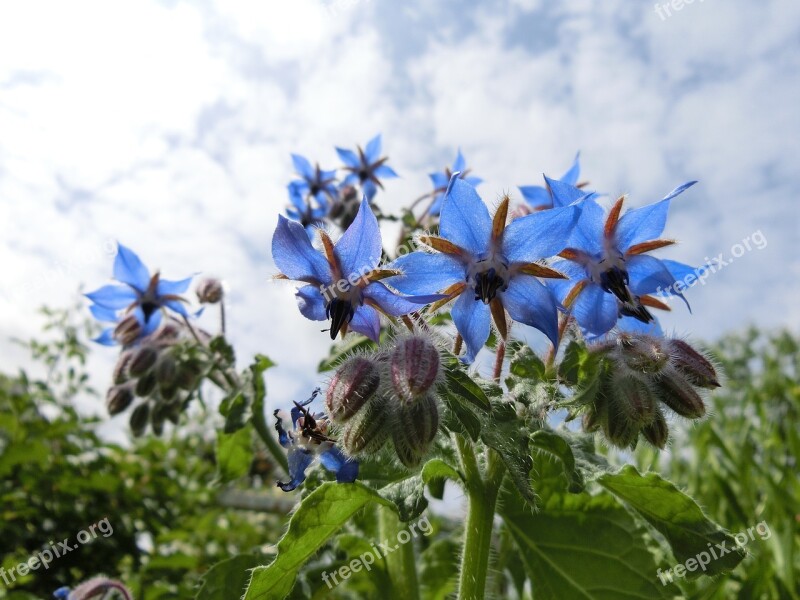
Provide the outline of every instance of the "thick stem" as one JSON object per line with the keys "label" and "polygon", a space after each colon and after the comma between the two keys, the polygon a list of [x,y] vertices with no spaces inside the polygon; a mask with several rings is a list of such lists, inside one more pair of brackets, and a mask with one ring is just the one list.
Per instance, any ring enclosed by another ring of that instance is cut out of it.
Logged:
{"label": "thick stem", "polygon": [[398,533],[406,528],[400,522],[393,510],[385,506],[378,507],[379,515],[379,524],[381,539],[381,543],[391,547],[397,546],[395,550],[385,555],[384,559],[386,563],[391,586],[388,597],[400,600],[419,600],[419,586],[417,578],[416,561],[413,538],[402,545],[398,540]]}

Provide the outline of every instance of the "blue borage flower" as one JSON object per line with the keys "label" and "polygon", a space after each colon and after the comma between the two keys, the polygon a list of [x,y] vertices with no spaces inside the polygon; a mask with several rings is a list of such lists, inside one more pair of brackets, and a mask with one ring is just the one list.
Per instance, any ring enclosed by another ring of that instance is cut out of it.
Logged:
{"label": "blue borage flower", "polygon": [[389,316],[399,316],[420,310],[421,306],[442,299],[440,295],[402,297],[391,291],[380,280],[396,275],[397,271],[378,268],[382,252],[382,244],[378,223],[365,195],[354,221],[335,245],[324,230],[317,230],[322,244],[322,252],[315,250],[301,225],[280,217],[272,242],[273,259],[282,273],[277,277],[308,283],[297,291],[298,305],[301,313],[308,319],[320,321],[331,319],[331,340],[338,334],[345,335],[349,328],[364,335],[377,342],[380,334],[379,312]]}
{"label": "blue borage flower", "polygon": [[292,160],[296,171],[302,178],[289,182],[288,191],[293,208],[287,209],[287,214],[294,220],[298,221],[305,226],[309,226],[319,223],[328,213],[332,204],[338,198],[338,191],[335,183],[336,179],[336,170],[322,170],[317,163],[313,168],[311,164],[305,157],[295,154],[291,154]]}
{"label": "blue borage flower", "polygon": [[428,174],[434,186],[434,199],[427,213],[433,216],[439,216],[441,209],[441,205],[450,180],[454,173],[458,172],[460,178],[475,187],[483,181],[480,177],[469,175],[470,170],[466,166],[466,161],[462,153],[460,147],[451,168],[445,167],[444,171]]}
{"label": "blue borage flower", "polygon": [[566,277],[560,273],[538,262],[563,250],[580,213],[580,205],[570,205],[525,216],[506,225],[509,202],[508,196],[502,200],[493,219],[474,188],[455,173],[452,177],[443,202],[439,230],[440,236],[424,235],[417,239],[436,253],[417,251],[397,259],[387,267],[402,271],[401,275],[390,278],[386,281],[401,292],[412,294],[442,292],[447,297],[433,306],[437,308],[450,300],[456,300],[451,310],[454,323],[467,345],[466,361],[471,362],[488,339],[491,325],[490,312],[502,338],[507,336],[506,310],[512,319],[539,329],[555,344],[557,340],[557,304],[550,290],[537,277]]}
{"label": "blue borage flower", "polygon": [[324,468],[336,475],[337,482],[344,483],[354,482],[358,475],[359,465],[357,461],[344,455],[339,448],[335,446],[335,441],[327,436],[330,421],[323,413],[313,414],[306,408],[316,397],[321,390],[316,389],[309,399],[301,403],[295,402],[295,407],[291,409],[292,430],[286,431],[283,427],[283,419],[280,415],[281,411],[276,409],[273,413],[276,419],[275,427],[281,445],[288,450],[289,482],[277,482],[278,487],[287,492],[293,490],[306,480],[305,472],[317,455]]}
{"label": "blue borage flower", "polygon": [[[147,268],[133,251],[119,243],[113,267],[113,278],[123,285],[109,284],[85,295],[92,303],[89,310],[99,322],[117,323],[123,315],[134,315],[140,327],[138,338],[144,337],[154,332],[160,326],[164,310],[170,310],[183,317],[189,316],[183,303],[187,301],[179,295],[187,291],[193,277],[175,281],[162,279],[157,271],[151,276]],[[114,336],[114,327],[108,327],[94,341],[106,345],[113,345],[118,343]]]}
{"label": "blue borage flower", "polygon": [[680,296],[686,303],[681,291],[684,287],[676,282],[695,270],[687,265],[669,260],[660,260],[645,253],[674,244],[675,240],[659,239],[665,227],[670,200],[696,183],[692,181],[680,186],[656,203],[621,214],[624,197],[618,199],[607,215],[599,204],[592,198],[585,200],[580,218],[570,238],[568,246],[559,255],[565,259],[553,263],[553,267],[569,276],[569,281],[553,281],[548,284],[555,292],[560,301],[569,308],[587,337],[600,336],[611,330],[621,317],[631,317],[647,324],[655,320],[648,308],[670,310],[669,306],[651,294]]}
{"label": "blue borage flower", "polygon": [[389,157],[381,157],[381,135],[378,134],[368,142],[364,150],[357,146],[357,153],[352,150],[336,147],[336,152],[345,165],[344,169],[349,172],[343,181],[343,185],[350,185],[359,184],[362,191],[370,201],[374,198],[378,188],[384,189],[379,177],[384,179],[398,177],[397,173],[385,163]]}
{"label": "blue borage flower", "polygon": [[577,153],[572,165],[566,173],[559,179],[552,179],[544,175],[546,186],[531,185],[527,186],[518,186],[524,198],[534,210],[540,210],[568,205],[587,195],[577,186],[580,173],[579,153]]}

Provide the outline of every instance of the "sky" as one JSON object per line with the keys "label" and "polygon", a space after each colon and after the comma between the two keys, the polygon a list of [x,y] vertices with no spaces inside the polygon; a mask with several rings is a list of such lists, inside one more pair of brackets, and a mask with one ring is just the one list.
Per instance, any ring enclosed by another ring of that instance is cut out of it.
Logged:
{"label": "sky", "polygon": [[[665,2],[512,0],[493,2],[354,0],[228,1],[30,2],[5,3],[0,10],[0,353],[5,372],[27,365],[27,357],[10,339],[36,337],[42,323],[35,310],[42,304],[60,308],[109,280],[116,240],[134,249],[148,265],[172,280],[194,273],[222,277],[227,287],[228,330],[242,366],[258,351],[278,362],[269,379],[271,405],[284,406],[303,397],[320,381],[315,364],[328,352],[329,337],[298,313],[291,285],[272,282],[271,234],[288,200],[285,187],[292,176],[291,152],[303,154],[329,168],[340,166],[333,146],[354,147],[381,131],[390,163],[399,174],[376,199],[390,213],[430,189],[427,174],[451,163],[460,146],[474,172],[485,180],[478,190],[490,207],[506,192],[521,201],[516,185],[540,184],[542,173],[560,176],[580,149],[584,178],[611,198],[626,193],[633,207],[653,202],[685,180],[701,182],[673,202],[666,234],[681,243],[660,255],[696,265],[721,257],[727,264],[687,294],[693,313],[678,305],[661,321],[668,330],[708,340],[752,324],[800,329],[800,212],[795,194],[800,185],[800,3],[789,0],[705,0]],[[91,362],[93,384],[107,387],[116,350],[97,346]],[[103,414],[102,398],[83,408]],[[215,318],[209,310],[202,323],[213,330]]]}

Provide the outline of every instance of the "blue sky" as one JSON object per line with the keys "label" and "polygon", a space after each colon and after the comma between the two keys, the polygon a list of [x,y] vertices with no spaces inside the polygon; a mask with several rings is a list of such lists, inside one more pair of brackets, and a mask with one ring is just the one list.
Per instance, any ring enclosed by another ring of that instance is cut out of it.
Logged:
{"label": "blue sky", "polygon": [[[303,397],[314,382],[316,361],[327,352],[327,336],[297,313],[291,287],[271,283],[270,235],[287,200],[284,186],[291,177],[290,151],[304,154],[330,168],[338,164],[333,145],[353,146],[382,131],[384,147],[401,178],[388,182],[378,201],[391,212],[429,189],[427,173],[450,163],[459,145],[484,183],[478,190],[491,206],[507,191],[520,200],[516,185],[540,183],[542,172],[558,176],[580,149],[585,177],[608,195],[630,194],[630,207],[652,202],[689,178],[701,182],[674,202],[667,233],[682,243],[662,255],[695,264],[720,255],[729,260],[736,244],[750,238],[751,248],[689,293],[693,315],[679,305],[663,322],[668,329],[706,339],[751,323],[800,329],[800,218],[794,191],[800,188],[800,3],[788,1],[696,0],[666,14],[652,3],[626,0],[550,2],[531,0],[492,2],[354,0],[271,2],[98,2],[24,2],[0,8],[0,294],[1,354],[7,370],[26,362],[8,338],[33,336],[40,325],[34,307],[69,303],[82,283],[91,289],[105,282],[111,271],[109,249],[118,238],[171,279],[196,271],[223,277],[229,289],[229,327],[242,359],[261,351],[280,363],[272,378],[273,402]],[[114,352],[99,348],[94,362],[96,386],[104,387]]]}

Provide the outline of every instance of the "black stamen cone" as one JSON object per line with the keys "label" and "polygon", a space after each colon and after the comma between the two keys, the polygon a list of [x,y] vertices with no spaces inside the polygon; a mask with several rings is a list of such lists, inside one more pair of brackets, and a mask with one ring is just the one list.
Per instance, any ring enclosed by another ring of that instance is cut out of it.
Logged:
{"label": "black stamen cone", "polygon": [[490,303],[494,298],[498,290],[503,287],[505,283],[503,278],[499,277],[495,269],[491,268],[486,271],[475,275],[475,300],[480,300],[486,304]]}
{"label": "black stamen cone", "polygon": [[344,324],[348,323],[352,320],[355,310],[350,302],[335,297],[326,307],[326,314],[327,318],[331,319],[331,324],[330,335],[332,340],[334,340]]}
{"label": "black stamen cone", "polygon": [[654,319],[653,315],[643,306],[637,298],[635,298],[632,303],[625,302],[620,305],[620,315],[625,316],[631,316],[644,323],[652,322]]}
{"label": "black stamen cone", "polygon": [[619,267],[613,267],[601,274],[601,286],[604,291],[614,294],[621,302],[633,304],[633,299],[630,292],[627,287],[629,280],[627,272]]}

